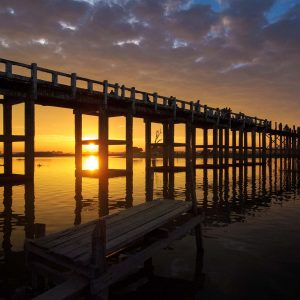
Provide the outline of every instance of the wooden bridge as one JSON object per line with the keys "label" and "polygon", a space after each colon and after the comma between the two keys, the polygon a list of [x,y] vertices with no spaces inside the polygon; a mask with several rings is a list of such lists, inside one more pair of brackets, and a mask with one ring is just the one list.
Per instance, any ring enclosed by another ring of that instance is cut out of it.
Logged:
{"label": "wooden bridge", "polygon": [[[100,173],[105,177],[112,176],[116,174],[132,174],[133,148],[132,130],[134,117],[143,118],[145,123],[145,136],[146,168],[151,169],[151,153],[154,147],[163,146],[163,167],[157,168],[158,171],[186,170],[190,165],[201,168],[216,167],[227,167],[231,165],[265,164],[267,157],[300,157],[300,128],[286,126],[240,113],[235,113],[228,109],[213,108],[198,102],[180,100],[173,97],[162,96],[156,93],[150,93],[138,90],[134,87],[129,88],[122,85],[80,77],[75,73],[69,74],[40,67],[35,64],[29,65],[0,58],[0,95],[4,95],[1,101],[3,108],[3,123],[4,133],[0,137],[0,142],[4,142],[4,172],[0,180],[9,181],[27,179],[32,179],[34,175],[35,104],[73,109],[75,119],[75,140],[76,172],[82,173],[82,145],[92,142],[99,145]],[[108,170],[108,145],[126,145],[126,170]],[[25,143],[25,173],[24,178],[12,173],[12,143],[21,141]],[[82,141],[82,114],[99,116],[98,140]],[[12,135],[12,105],[25,102],[25,135]],[[112,140],[108,139],[109,125],[109,117],[124,116],[126,120],[126,140]],[[163,143],[159,144],[151,143],[151,123],[163,123]],[[174,151],[175,147],[185,147],[186,167],[174,167]],[[185,143],[174,143],[174,124],[185,124],[186,130]],[[203,129],[203,142],[200,146],[196,144],[196,129]],[[203,164],[196,165],[196,151],[201,149],[203,157]],[[213,144],[208,144],[208,130],[212,130]],[[208,158],[211,153],[213,158],[213,165],[208,165]],[[233,159],[229,165],[229,158]]]}

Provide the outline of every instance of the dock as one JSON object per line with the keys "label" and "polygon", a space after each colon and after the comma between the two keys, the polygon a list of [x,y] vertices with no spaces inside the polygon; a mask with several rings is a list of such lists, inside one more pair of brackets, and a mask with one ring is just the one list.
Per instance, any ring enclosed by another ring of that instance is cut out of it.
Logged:
{"label": "dock", "polygon": [[[84,294],[94,296],[98,299],[108,299],[109,291],[109,286],[141,268],[148,262],[155,253],[166,247],[175,240],[180,238],[199,226],[202,220],[201,216],[194,213],[192,201],[168,200],[163,199],[144,203],[111,215],[37,239],[27,239],[25,245],[28,266],[33,274],[33,286],[42,279],[57,285],[35,298],[39,300],[54,299],[67,299]],[[197,246],[201,245],[200,236],[195,233]]]}

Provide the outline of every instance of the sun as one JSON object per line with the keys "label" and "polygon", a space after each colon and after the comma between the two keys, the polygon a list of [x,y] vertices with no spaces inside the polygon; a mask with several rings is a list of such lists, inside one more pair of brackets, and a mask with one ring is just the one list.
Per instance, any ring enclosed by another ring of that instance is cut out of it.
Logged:
{"label": "sun", "polygon": [[84,170],[88,170],[93,171],[99,169],[99,162],[98,157],[94,156],[95,155],[91,155],[86,158],[85,159],[83,163],[84,167],[83,168]]}

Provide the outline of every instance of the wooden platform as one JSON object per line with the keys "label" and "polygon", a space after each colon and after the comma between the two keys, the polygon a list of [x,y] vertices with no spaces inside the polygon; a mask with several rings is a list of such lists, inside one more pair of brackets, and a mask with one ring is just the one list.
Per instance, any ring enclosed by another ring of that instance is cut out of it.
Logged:
{"label": "wooden platform", "polygon": [[[106,223],[106,233],[105,246],[105,256],[107,261],[108,267],[105,272],[94,276],[95,273],[93,236],[98,220],[93,221],[52,234],[36,240],[27,240],[25,247],[28,258],[28,262],[38,273],[48,273],[47,276],[62,277],[65,279],[78,281],[79,275],[85,283],[77,286],[81,289],[85,288],[89,284],[91,294],[97,294],[132,271],[141,263],[152,257],[155,252],[165,247],[174,240],[184,235],[202,221],[200,216],[194,216],[188,213],[192,207],[192,202],[169,200],[155,200],[134,207],[116,214],[100,219]],[[169,230],[165,230],[163,235],[160,234],[153,239],[154,233],[163,226],[172,225],[175,220],[184,218],[184,222],[179,226],[168,226]],[[114,263],[109,261],[125,251],[126,251],[127,259]],[[62,276],[65,273],[73,276]],[[64,299],[57,295],[56,299]],[[60,273],[55,269],[60,269]],[[65,281],[64,285],[69,285]]]}

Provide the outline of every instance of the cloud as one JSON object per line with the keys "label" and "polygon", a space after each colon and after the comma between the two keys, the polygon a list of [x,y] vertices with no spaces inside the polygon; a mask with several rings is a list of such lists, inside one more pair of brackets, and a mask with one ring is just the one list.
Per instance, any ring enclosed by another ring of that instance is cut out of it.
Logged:
{"label": "cloud", "polygon": [[174,95],[187,100],[201,98],[210,105],[223,106],[231,106],[235,110],[248,110],[250,114],[260,114],[255,110],[263,103],[269,103],[272,109],[262,111],[262,117],[272,118],[278,105],[284,101],[294,109],[291,113],[280,113],[285,119],[298,120],[299,108],[295,103],[300,95],[298,84],[300,73],[300,5],[286,5],[281,11],[277,11],[276,21],[270,23],[270,13],[278,8],[278,0],[253,0],[249,1],[233,0],[218,1],[214,0],[98,0],[2,0],[0,11],[0,56],[30,63],[35,62],[46,67],[80,74],[98,79],[107,79],[166,95]]}

